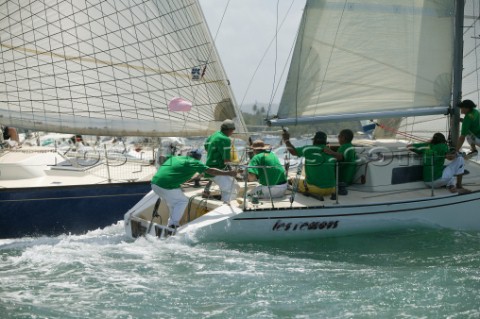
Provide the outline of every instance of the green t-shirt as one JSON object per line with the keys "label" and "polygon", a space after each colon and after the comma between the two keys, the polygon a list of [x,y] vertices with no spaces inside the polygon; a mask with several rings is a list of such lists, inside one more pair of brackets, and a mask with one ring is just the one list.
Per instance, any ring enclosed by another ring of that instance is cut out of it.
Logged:
{"label": "green t-shirt", "polygon": [[335,175],[335,158],[332,156],[323,152],[325,145],[310,145],[301,147],[295,149],[299,157],[303,156],[305,159],[304,168],[305,166],[306,179],[307,183],[314,185],[320,188],[328,188],[335,187],[336,180]]}
{"label": "green t-shirt", "polygon": [[354,148],[351,143],[345,143],[338,148],[337,152],[343,154],[343,160],[339,164],[339,182],[343,182],[349,185],[353,182],[354,176],[355,176],[357,167],[356,162],[356,153]]}
{"label": "green t-shirt", "polygon": [[417,143],[412,145],[414,146],[416,152],[423,155],[423,180],[426,182],[432,182],[432,155],[433,157],[433,181],[441,178],[443,171],[444,167],[445,157],[449,149],[447,145],[442,143],[438,144],[424,143]]}
{"label": "green t-shirt", "polygon": [[205,143],[205,147],[207,154],[206,165],[209,167],[221,169],[225,168],[224,162],[230,160],[231,145],[231,141],[229,137],[220,131],[217,131],[208,138]]}
{"label": "green t-shirt", "polygon": [[187,156],[170,156],[160,167],[150,182],[164,189],[175,189],[180,187],[180,185],[190,179],[196,173],[202,173],[208,169],[209,167],[194,158]]}
{"label": "green t-shirt", "polygon": [[[263,152],[255,155],[250,161],[249,166],[273,166],[265,169],[261,168],[248,168],[248,172],[254,174],[258,177],[260,184],[266,186],[272,186],[276,185],[285,184],[286,182],[285,170],[279,161],[275,153],[271,152]],[[266,182],[268,177],[268,183]]]}
{"label": "green t-shirt", "polygon": [[478,110],[474,109],[471,110],[473,111],[468,112],[465,116],[462,123],[461,134],[461,136],[466,136],[472,134],[476,136],[476,137],[480,137],[480,116]]}

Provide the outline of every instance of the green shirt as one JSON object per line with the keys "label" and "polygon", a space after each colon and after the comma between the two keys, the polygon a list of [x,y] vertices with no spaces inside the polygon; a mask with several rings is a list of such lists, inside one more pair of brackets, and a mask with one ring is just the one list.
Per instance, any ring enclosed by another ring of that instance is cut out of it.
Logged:
{"label": "green shirt", "polygon": [[356,153],[354,148],[351,143],[345,143],[338,148],[337,152],[343,154],[343,160],[339,164],[339,182],[343,182],[349,185],[353,182],[354,176],[355,176],[357,167],[356,162]]}
{"label": "green shirt", "polygon": [[335,187],[336,180],[335,175],[335,158],[332,156],[323,152],[325,145],[310,145],[297,148],[295,148],[298,156],[302,156],[306,159],[304,164],[307,183],[314,185],[320,188],[328,188]]}
{"label": "green shirt", "polygon": [[213,168],[224,169],[225,167],[225,161],[230,161],[231,141],[229,137],[220,131],[217,131],[208,138],[205,143],[205,147],[207,154],[206,165]]}
{"label": "green shirt", "polygon": [[[423,155],[423,180],[426,182],[430,182],[436,180],[441,178],[443,172],[444,166],[445,157],[449,149],[447,145],[442,143],[438,144],[424,143],[417,143],[412,145],[414,146],[416,152]],[[433,180],[432,179],[432,163],[433,165]],[[433,162],[431,161],[433,156]]]}
{"label": "green shirt", "polygon": [[278,185],[286,183],[285,171],[283,167],[279,161],[275,153],[271,152],[263,152],[255,155],[250,161],[249,166],[272,166],[266,169],[260,168],[248,168],[248,172],[254,174],[258,177],[260,184],[266,186],[271,186]]}
{"label": "green shirt", "polygon": [[471,110],[471,111],[466,114],[463,120],[462,125],[461,132],[461,136],[466,136],[472,134],[477,137],[480,137],[480,116],[478,110],[474,109]]}
{"label": "green shirt", "polygon": [[175,189],[180,187],[180,185],[188,180],[196,173],[202,173],[210,168],[198,160],[197,160],[189,156],[170,156],[160,167],[150,182],[164,189]]}

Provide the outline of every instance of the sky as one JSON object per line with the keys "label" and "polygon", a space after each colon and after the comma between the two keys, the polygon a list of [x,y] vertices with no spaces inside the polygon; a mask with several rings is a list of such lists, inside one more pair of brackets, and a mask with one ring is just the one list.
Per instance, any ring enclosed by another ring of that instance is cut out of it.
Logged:
{"label": "sky", "polygon": [[[273,99],[273,103],[279,103],[290,63],[289,59],[305,4],[305,0],[199,0],[227,75],[230,81],[237,103],[244,111],[248,111],[247,106],[256,102],[268,104],[272,98],[274,87],[277,92]],[[285,19],[278,33],[278,37],[275,42],[275,33],[277,21],[277,3],[278,5],[278,26]],[[266,51],[267,53],[261,64],[259,64]],[[225,13],[223,20],[219,29],[222,17]],[[272,41],[271,47],[267,52],[267,49]],[[280,80],[282,72],[284,73]]]}

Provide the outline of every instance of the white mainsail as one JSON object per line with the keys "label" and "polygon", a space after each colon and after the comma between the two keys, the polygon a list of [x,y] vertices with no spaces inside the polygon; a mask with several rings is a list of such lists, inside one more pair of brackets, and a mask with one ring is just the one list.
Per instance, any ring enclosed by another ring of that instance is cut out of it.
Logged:
{"label": "white mainsail", "polygon": [[[230,118],[237,122],[237,132],[245,132],[245,125],[237,108],[226,77],[197,0],[161,1],[154,0],[106,1],[67,1],[41,0],[35,1],[4,1],[0,6],[0,57],[2,66],[0,70],[0,123],[23,128],[59,132],[71,132],[83,134],[145,136],[204,136],[218,129],[222,120]],[[174,98],[180,98],[192,108],[168,106]]]}
{"label": "white mainsail", "polygon": [[454,6],[452,0],[419,0],[406,2],[401,0],[365,1],[309,0],[305,10],[284,93],[280,105],[277,119],[271,122],[275,125],[328,121],[342,121],[413,115],[446,114],[450,103],[452,70]]}
{"label": "white mainsail", "polygon": [[[478,105],[480,101],[480,80],[478,72],[480,68],[480,4],[477,0],[466,0],[464,8],[463,31],[463,53],[462,92],[462,99],[469,99],[473,101]],[[445,136],[449,136],[450,130],[449,123],[444,115],[433,115],[431,116],[404,118],[400,121],[398,126],[396,127],[397,137],[401,137],[401,134],[424,140],[430,139],[435,132],[442,132]],[[443,86],[450,85],[450,81],[445,78]]]}

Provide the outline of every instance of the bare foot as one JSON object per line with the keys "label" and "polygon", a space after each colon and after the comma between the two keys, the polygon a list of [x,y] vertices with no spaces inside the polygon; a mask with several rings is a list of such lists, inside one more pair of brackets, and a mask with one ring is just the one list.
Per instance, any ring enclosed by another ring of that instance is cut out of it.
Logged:
{"label": "bare foot", "polygon": [[467,189],[466,189],[462,187],[463,188],[458,189],[458,193],[461,194],[467,194],[472,192],[471,190]]}
{"label": "bare foot", "polygon": [[467,154],[465,155],[465,159],[471,159],[473,157],[478,155],[478,151],[476,149],[474,150],[473,150]]}
{"label": "bare foot", "polygon": [[448,186],[447,189],[452,193],[457,193],[458,191],[456,187],[452,185],[450,186]]}

